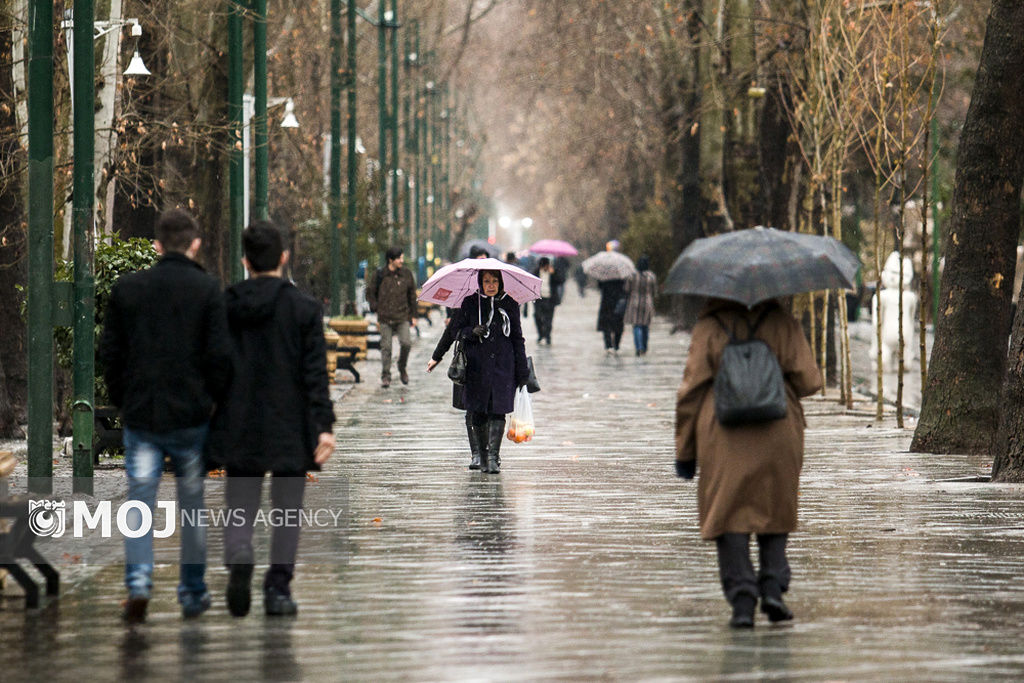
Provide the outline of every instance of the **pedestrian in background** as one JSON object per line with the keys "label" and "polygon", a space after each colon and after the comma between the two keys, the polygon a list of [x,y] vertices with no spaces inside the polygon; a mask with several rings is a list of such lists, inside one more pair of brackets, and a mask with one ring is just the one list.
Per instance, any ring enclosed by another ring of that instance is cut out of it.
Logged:
{"label": "pedestrian in background", "polygon": [[577,264],[572,270],[573,276],[578,288],[579,296],[581,299],[585,297],[585,292],[588,278],[581,264]]}
{"label": "pedestrian in background", "polygon": [[[121,276],[113,286],[99,349],[111,402],[119,408],[124,428],[125,466],[128,482],[127,499],[142,502],[152,514],[166,456],[174,468],[181,517],[196,520],[197,511],[203,508],[204,466],[202,455],[214,406],[225,399],[231,377],[232,357],[223,297],[219,283],[194,260],[201,244],[197,221],[184,210],[174,209],[163,212],[156,223],[154,247],[161,257],[150,269]],[[182,523],[178,598],[184,618],[196,617],[209,608],[211,602],[205,581],[206,533],[201,525]],[[153,537],[151,528],[140,538],[125,538],[125,584],[129,592],[122,616],[130,623],[144,622],[152,588]],[[134,508],[127,517],[130,528],[141,528],[142,514]]]}
{"label": "pedestrian in background", "polygon": [[618,353],[624,328],[624,319],[626,303],[625,281],[621,279],[600,280],[598,284],[600,295],[597,324],[597,330],[602,332],[606,356]]}
{"label": "pedestrian in background", "polygon": [[538,336],[538,345],[545,341],[550,347],[554,312],[557,301],[559,282],[554,268],[549,257],[541,257],[538,262],[537,268],[533,274],[541,278],[540,298],[534,302],[534,319]]}
{"label": "pedestrian in background", "polygon": [[398,336],[400,348],[397,365],[401,382],[408,385],[407,361],[411,347],[411,327],[416,325],[417,301],[415,278],[410,270],[404,266],[403,248],[392,245],[386,252],[387,265],[377,270],[371,284],[367,289],[367,298],[372,310],[376,312],[380,331],[381,373],[381,384],[385,389],[391,384],[391,360],[394,334]]}
{"label": "pedestrian in background", "polygon": [[[793,618],[782,597],[789,587],[791,573],[786,554],[787,535],[796,529],[799,480],[803,457],[804,414],[799,399],[821,389],[821,374],[799,323],[774,300],[753,307],[714,298],[706,305],[693,330],[684,375],[677,397],[675,434],[677,475],[690,480],[700,470],[697,495],[701,538],[716,543],[722,589],[734,612],[729,625],[738,628],[752,627],[757,600],[772,623]],[[748,331],[756,328],[756,338],[765,341],[779,362],[784,380],[787,411],[782,419],[724,427],[716,418],[713,384],[723,351],[731,336],[746,340]],[[749,552],[749,535],[755,533],[759,548],[759,572],[755,574]]]}
{"label": "pedestrian in background", "polygon": [[[481,471],[491,474],[500,472],[500,446],[505,434],[505,416],[513,411],[515,390],[527,383],[528,369],[518,303],[505,293],[501,271],[483,270],[478,273],[478,292],[465,298],[452,323],[458,338],[464,341],[467,360],[466,380],[462,388],[462,403],[467,411],[467,422],[470,445],[480,453]],[[428,363],[427,370],[432,371],[439,361],[433,357]]]}
{"label": "pedestrian in background", "polygon": [[[335,419],[329,391],[322,317],[317,303],[281,276],[289,255],[281,231],[270,221],[256,221],[242,233],[244,264],[252,277],[230,287],[226,293],[228,321],[235,354],[236,367],[229,397],[215,418],[207,452],[208,467],[226,467],[225,498],[231,521],[224,529],[224,559],[230,574],[225,597],[232,616],[243,616],[249,613],[254,559],[252,536],[266,472],[271,473],[270,496],[272,507],[297,517],[302,505],[307,471],[316,470],[330,457],[335,445],[332,427]],[[276,524],[271,532],[270,564],[263,581],[265,614],[274,616],[295,614],[298,607],[290,594],[300,533],[298,524]]]}
{"label": "pedestrian in background", "polygon": [[639,258],[636,265],[638,272],[625,281],[625,287],[628,297],[623,323],[633,325],[634,346],[637,356],[645,355],[648,348],[649,328],[654,312],[654,297],[657,287],[657,279],[649,269],[649,259],[646,255]]}

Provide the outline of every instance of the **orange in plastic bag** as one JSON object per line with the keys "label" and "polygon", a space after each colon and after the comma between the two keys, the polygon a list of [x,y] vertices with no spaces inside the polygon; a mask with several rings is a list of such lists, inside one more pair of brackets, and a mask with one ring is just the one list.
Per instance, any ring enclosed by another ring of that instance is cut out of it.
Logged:
{"label": "orange in plastic bag", "polygon": [[535,430],[532,409],[532,402],[525,386],[516,390],[514,410],[511,414],[507,423],[506,438],[516,443],[524,443],[529,441],[533,438]]}

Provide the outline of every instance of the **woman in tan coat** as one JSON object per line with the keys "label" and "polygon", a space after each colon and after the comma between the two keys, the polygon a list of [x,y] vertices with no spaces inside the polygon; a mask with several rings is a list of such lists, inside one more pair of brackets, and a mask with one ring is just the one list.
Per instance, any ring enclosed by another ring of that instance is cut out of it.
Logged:
{"label": "woman in tan coat", "polygon": [[[799,323],[775,301],[764,302],[751,309],[729,301],[711,299],[695,325],[681,387],[677,397],[676,424],[676,469],[680,477],[692,479],[699,465],[698,502],[701,538],[716,541],[721,579],[725,596],[733,608],[732,627],[752,627],[758,596],[763,610],[773,622],[793,618],[781,595],[788,589],[790,571],[785,552],[787,534],[796,529],[798,488],[803,456],[804,415],[799,399],[821,389],[821,375]],[[776,420],[723,427],[716,419],[712,384],[731,330],[738,339],[746,339],[749,328],[761,317],[754,336],[768,344],[782,369],[788,406],[785,417]],[[760,553],[759,573],[755,575],[749,553],[749,534],[756,534]]]}

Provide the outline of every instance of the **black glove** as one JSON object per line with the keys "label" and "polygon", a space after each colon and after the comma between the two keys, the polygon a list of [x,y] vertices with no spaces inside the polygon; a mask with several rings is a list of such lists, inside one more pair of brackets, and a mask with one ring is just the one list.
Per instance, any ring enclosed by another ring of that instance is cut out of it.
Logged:
{"label": "black glove", "polygon": [[473,327],[472,334],[477,336],[481,341],[487,333],[487,327],[481,324],[480,324]]}
{"label": "black glove", "polygon": [[693,479],[696,473],[696,460],[686,461],[675,460],[675,468],[677,476],[689,480]]}

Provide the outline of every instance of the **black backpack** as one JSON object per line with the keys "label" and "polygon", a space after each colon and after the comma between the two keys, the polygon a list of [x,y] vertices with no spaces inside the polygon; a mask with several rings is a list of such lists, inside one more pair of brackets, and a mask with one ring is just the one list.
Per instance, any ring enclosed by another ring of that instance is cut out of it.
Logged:
{"label": "black backpack", "polygon": [[770,309],[766,309],[760,314],[752,326],[748,323],[748,334],[745,340],[736,339],[735,330],[729,330],[720,318],[713,316],[730,338],[723,350],[718,370],[713,381],[716,419],[723,425],[730,426],[776,420],[786,416],[788,407],[783,376],[778,360],[768,344],[753,335]]}

